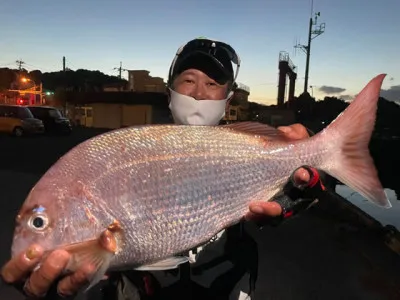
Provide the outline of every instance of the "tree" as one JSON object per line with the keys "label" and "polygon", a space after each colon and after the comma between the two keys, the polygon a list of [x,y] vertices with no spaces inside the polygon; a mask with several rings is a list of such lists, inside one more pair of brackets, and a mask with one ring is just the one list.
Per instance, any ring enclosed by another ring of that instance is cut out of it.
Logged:
{"label": "tree", "polygon": [[60,88],[75,91],[101,91],[104,84],[121,83],[127,83],[127,81],[116,76],[107,75],[99,71],[93,71],[81,69],[75,71],[69,70],[65,72],[61,71],[43,73],[39,70],[34,70],[30,72],[23,70],[22,71],[5,68],[0,68],[0,88],[4,89],[8,89],[12,88],[14,82],[14,88],[19,88],[15,86],[17,83],[18,75],[26,76],[32,80],[37,84],[42,83],[44,89],[54,91]]}
{"label": "tree", "polygon": [[8,68],[0,68],[0,88],[1,90],[5,90],[10,88],[12,83],[16,80],[16,71]]}

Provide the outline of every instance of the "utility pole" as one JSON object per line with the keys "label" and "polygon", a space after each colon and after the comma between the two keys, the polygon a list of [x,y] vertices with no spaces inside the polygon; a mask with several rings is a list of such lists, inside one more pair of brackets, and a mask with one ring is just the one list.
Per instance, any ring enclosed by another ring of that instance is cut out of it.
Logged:
{"label": "utility pole", "polygon": [[42,82],[40,82],[39,91],[39,97],[40,101],[39,99],[41,105],[45,104],[43,102],[43,86]]}
{"label": "utility pole", "polygon": [[[299,48],[305,52],[306,56],[305,80],[304,85],[304,93],[307,93],[308,88],[309,70],[310,59],[311,47],[311,41],[317,37],[325,32],[325,23],[321,23],[321,24],[317,26],[317,19],[320,15],[320,12],[316,13],[315,14],[315,18],[313,21],[313,2],[312,0],[311,12],[311,16],[309,22],[308,39],[308,43],[307,45],[303,45],[299,44],[295,45],[295,48]],[[315,26],[314,28],[312,27]]]}
{"label": "utility pole", "polygon": [[24,62],[20,59],[21,60],[17,60],[16,62],[18,66],[20,72],[21,70],[22,72],[22,65],[26,63]]}
{"label": "utility pole", "polygon": [[123,69],[122,66],[122,62],[120,62],[120,66],[118,68],[114,68],[112,69],[120,71],[119,72],[119,76],[118,76],[121,80],[122,78],[122,71],[128,71],[127,69]]}
{"label": "utility pole", "polygon": [[[64,90],[64,94],[67,88],[67,84],[66,69],[66,59],[64,55],[63,58],[62,62],[63,66],[63,72]],[[64,116],[68,118],[68,106],[66,98],[67,97],[65,93],[64,98],[65,96],[64,111]]]}

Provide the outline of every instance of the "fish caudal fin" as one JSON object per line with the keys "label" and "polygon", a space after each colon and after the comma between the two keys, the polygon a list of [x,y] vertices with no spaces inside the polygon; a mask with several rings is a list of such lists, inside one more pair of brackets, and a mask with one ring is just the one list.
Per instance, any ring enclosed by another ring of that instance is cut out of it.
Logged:
{"label": "fish caudal fin", "polygon": [[381,74],[372,79],[356,97],[346,109],[343,113],[338,116],[325,130],[318,135],[325,138],[334,137],[335,148],[334,157],[327,158],[335,161],[335,163],[329,166],[326,171],[349,187],[361,194],[365,198],[378,205],[386,208],[390,208],[391,204],[381,184],[372,158],[369,152],[369,144],[375,123],[378,102],[380,94],[381,86],[386,74]]}

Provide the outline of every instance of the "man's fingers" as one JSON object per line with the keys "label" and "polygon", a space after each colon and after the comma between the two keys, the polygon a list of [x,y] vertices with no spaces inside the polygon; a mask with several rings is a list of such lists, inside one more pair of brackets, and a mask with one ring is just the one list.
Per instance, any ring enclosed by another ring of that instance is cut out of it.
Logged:
{"label": "man's fingers", "polygon": [[257,202],[257,203],[250,204],[250,208],[249,206],[250,212],[244,217],[249,220],[253,220],[258,219],[261,215],[265,217],[274,217],[278,216],[282,213],[282,209],[280,205],[276,202],[271,202],[261,203]]}
{"label": "man's fingers", "polygon": [[294,125],[287,126],[283,126],[276,128],[279,130],[283,132],[287,138],[296,140],[300,139],[304,139],[309,137],[309,135],[306,128],[303,125],[299,124],[292,124]]}
{"label": "man's fingers", "polygon": [[33,272],[29,279],[26,283],[25,287],[25,291],[28,295],[32,295],[38,297],[45,295],[50,287],[53,283],[62,273],[68,263],[70,256],[66,251],[58,250],[52,252],[37,271]]}
{"label": "man's fingers", "polygon": [[6,264],[2,269],[1,276],[6,283],[15,283],[22,280],[37,264],[43,254],[42,248],[36,245],[32,245],[27,251],[20,254],[15,257],[8,262]]}
{"label": "man's fingers", "polygon": [[310,181],[311,177],[309,173],[306,169],[302,168],[300,168],[296,170],[293,175],[293,179],[296,185],[302,185],[306,184]]}
{"label": "man's fingers", "polygon": [[58,294],[62,296],[70,296],[75,294],[90,281],[88,280],[95,270],[94,267],[90,266],[85,266],[81,268],[74,273],[62,279],[58,285]]}

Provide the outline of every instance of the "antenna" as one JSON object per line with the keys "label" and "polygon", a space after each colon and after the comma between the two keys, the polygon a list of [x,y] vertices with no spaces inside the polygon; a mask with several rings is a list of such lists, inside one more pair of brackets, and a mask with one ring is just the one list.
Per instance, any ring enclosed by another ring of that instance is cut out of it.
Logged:
{"label": "antenna", "polygon": [[297,49],[298,47],[296,46],[300,44],[300,39],[298,42],[297,36],[294,43],[294,56],[298,55],[297,54]]}
{"label": "antenna", "polygon": [[296,56],[296,50],[295,45],[297,45],[297,38],[294,38],[293,41],[294,46],[292,50],[292,55],[295,56]]}
{"label": "antenna", "polygon": [[314,2],[315,1],[311,0],[311,8],[310,15],[311,19],[313,15],[313,6]]}

